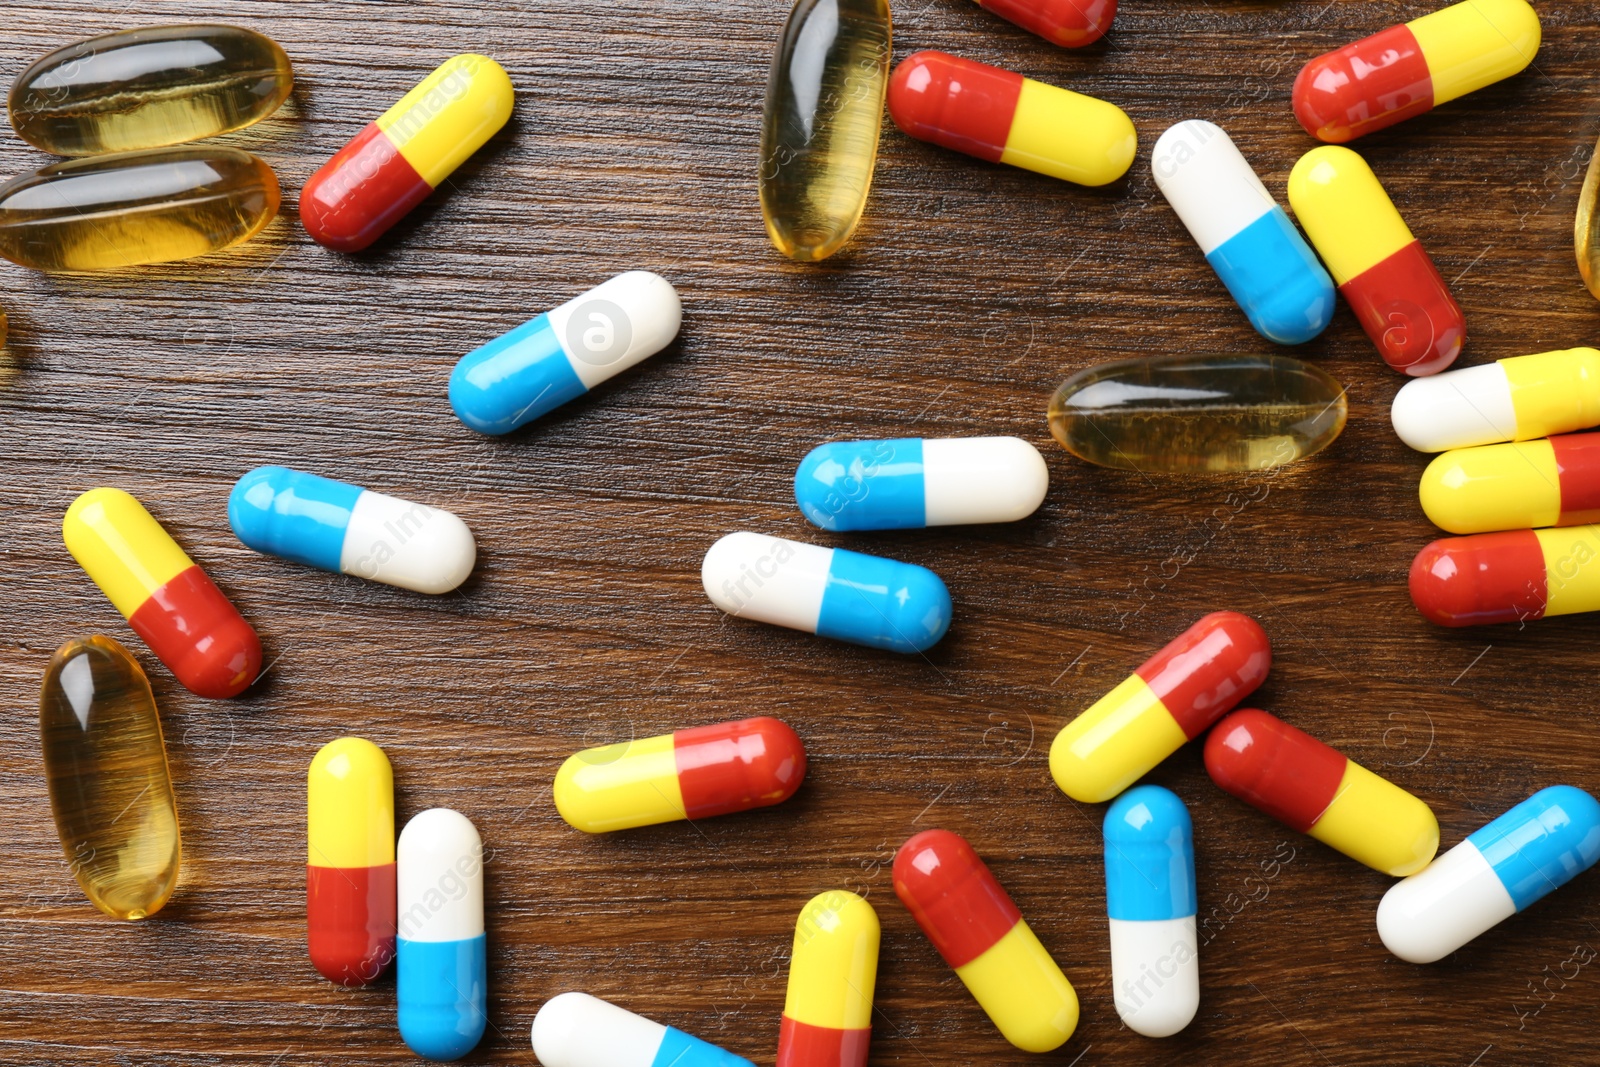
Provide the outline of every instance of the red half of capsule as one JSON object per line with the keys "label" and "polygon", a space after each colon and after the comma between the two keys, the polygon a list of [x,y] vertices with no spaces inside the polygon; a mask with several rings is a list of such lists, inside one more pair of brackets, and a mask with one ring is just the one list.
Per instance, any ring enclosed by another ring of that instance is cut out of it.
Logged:
{"label": "red half of capsule", "polygon": [[1440,539],[1429,544],[1416,556],[1409,574],[1409,593],[1419,612],[1436,624],[1456,627],[1473,625],[1535,620],[1543,617],[1547,602],[1547,579],[1543,550],[1533,530],[1520,530]]}
{"label": "red half of capsule", "polygon": [[1226,792],[1302,833],[1308,833],[1335,799],[1347,768],[1347,757],[1317,739],[1258,709],[1238,709],[1219,722],[1204,745],[1204,762],[1213,781]]}
{"label": "red half of capsule", "polygon": [[1420,242],[1416,240],[1338,287],[1388,366],[1409,376],[1424,376],[1444,370],[1457,358],[1465,339],[1464,314]]}
{"label": "red half of capsule", "polygon": [[919,51],[902,60],[893,73],[888,91],[888,107],[894,123],[909,136],[993,162],[1000,162],[1008,138],[1024,79],[1020,74],[935,51]]}
{"label": "red half of capsule", "polygon": [[200,696],[215,700],[236,696],[255,680],[261,668],[262,650],[256,632],[198,565],[191,565],[159,588],[127,619],[131,627],[186,688]]}
{"label": "red half of capsule", "polygon": [[300,214],[305,229],[318,243],[339,252],[355,252],[365,249],[433,191],[376,123],[370,123],[311,177],[300,194]]}
{"label": "red half of capsule", "polygon": [[676,731],[673,736],[675,763],[686,816],[693,820],[777,804],[791,797],[803,780],[808,765],[802,741],[790,727],[773,717],[757,717]]}
{"label": "red half of capsule", "polygon": [[1397,25],[1310,60],[1298,74],[1293,89],[1293,107],[1297,119],[1309,135],[1328,143],[1344,143],[1430,110],[1435,105],[1431,74],[1420,46],[1408,25]]}
{"label": "red half of capsule", "polygon": [[893,865],[894,892],[951,968],[959,968],[978,958],[1010,932],[1022,918],[1019,909],[973,849],[963,838],[947,830],[933,829],[915,835],[900,847]]}
{"label": "red half of capsule", "polygon": [[1560,498],[1560,512],[1557,524],[1562,526],[1600,523],[1600,432],[1551,436],[1548,440],[1557,469]]}
{"label": "red half of capsule", "polygon": [[309,956],[319,973],[334,983],[349,987],[362,986],[374,980],[395,955],[397,896],[395,863],[378,866],[348,869],[307,865],[307,935]]}
{"label": "red half of capsule", "polygon": [[847,1030],[811,1025],[795,1021],[785,1014],[781,1018],[776,1067],[858,1067],[867,1063],[871,1036],[871,1029],[855,1029]]}
{"label": "red half of capsule", "polygon": [[1221,611],[1206,615],[1135,670],[1191,740],[1257,688],[1265,680],[1271,665],[1270,642],[1261,627],[1252,619],[1237,612]]}
{"label": "red half of capsule", "polygon": [[1063,47],[1081,47],[1099,39],[1110,27],[1117,11],[1117,0],[978,0],[979,5],[1025,29]]}

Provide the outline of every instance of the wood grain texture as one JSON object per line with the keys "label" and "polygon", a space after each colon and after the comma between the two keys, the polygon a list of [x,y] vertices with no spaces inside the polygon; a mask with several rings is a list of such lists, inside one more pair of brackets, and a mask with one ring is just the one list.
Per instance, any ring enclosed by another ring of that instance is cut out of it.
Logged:
{"label": "wood grain texture", "polygon": [[[1258,702],[1424,797],[1440,816],[1446,847],[1547,783],[1600,787],[1595,616],[1447,633],[1413,611],[1403,581],[1413,553],[1436,534],[1415,503],[1423,459],[1394,438],[1386,408],[1398,385],[1344,307],[1325,336],[1299,350],[1349,386],[1350,427],[1321,457],[1270,475],[1181,479],[1091,470],[1053,445],[1043,423],[1048,392],[1071,371],[1136,353],[1263,350],[1149,179],[1149,145],[1174,120],[1219,121],[1278,196],[1307,139],[1288,108],[1293,75],[1309,56],[1431,9],[1431,2],[1125,0],[1109,39],[1078,53],[1057,49],[961,0],[909,0],[896,6],[896,55],[938,46],[1115,101],[1136,120],[1143,150],[1125,182],[1091,191],[915,143],[887,126],[867,220],[846,252],[816,267],[789,264],[768,247],[753,190],[761,100],[784,0],[537,0],[413,3],[9,2],[0,82],[61,43],[134,25],[207,20],[248,24],[284,44],[300,81],[283,112],[225,141],[263,155],[284,181],[286,212],[254,243],[194,262],[93,276],[42,276],[0,263],[0,300],[13,322],[0,385],[6,606],[0,613],[0,886],[0,1063],[399,1063],[413,1060],[394,1030],[393,979],[353,994],[321,982],[304,955],[304,771],[317,746],[347,732],[382,743],[395,765],[402,818],[437,804],[469,814],[486,839],[492,1028],[471,1062],[532,1062],[527,1026],[548,996],[579,988],[771,1064],[796,912],[830,886],[866,893],[883,920],[874,1064],[1553,1064],[1591,1061],[1600,970],[1570,962],[1600,949],[1600,875],[1589,874],[1439,965],[1417,968],[1383,951],[1372,918],[1389,880],[1279,826],[1212,787],[1192,744],[1151,776],[1187,799],[1194,815],[1204,942],[1202,1014],[1182,1036],[1156,1043],[1121,1028],[1111,1003],[1098,809],[1069,802],[1049,781],[1045,753],[1056,730],[1201,613],[1224,606],[1255,615],[1273,638],[1277,662]],[[1570,222],[1599,120],[1600,3],[1544,1],[1544,47],[1529,72],[1359,143],[1454,290],[1470,321],[1465,363],[1594,342],[1600,313],[1573,266]],[[49,813],[34,710],[47,656],[66,638],[95,631],[126,641],[149,669],[164,716],[187,847],[180,891],[153,921],[118,925],[85,903],[62,859]],[[298,226],[292,195],[331,153],[448,54],[493,54],[519,87],[513,123],[369,254],[345,258],[314,245]],[[240,701],[194,699],[152,659],[62,548],[58,523],[76,493],[104,483],[134,491],[256,624],[272,668]],[[1054,486],[1038,515],[1006,527],[833,537],[810,529],[791,503],[793,465],[825,438],[1005,433],[1035,441],[1049,458]],[[549,799],[555,768],[578,747],[754,714],[780,715],[806,738],[813,769],[795,800],[763,812],[589,839],[564,825]],[[745,526],[928,564],[954,592],[956,625],[928,657],[896,657],[721,617],[699,589],[699,558],[718,535]],[[1000,1040],[892,895],[888,862],[901,840],[935,825],[968,835],[1077,986],[1085,1011],[1077,1037],[1042,1059]],[[682,290],[686,327],[668,352],[524,432],[488,440],[453,419],[444,382],[460,354],[614,273],[659,270]],[[238,474],[261,463],[287,463],[456,510],[478,534],[482,562],[465,588],[436,600],[252,554],[227,529],[225,495]],[[19,174],[47,161],[8,132],[0,140],[0,174]]]}

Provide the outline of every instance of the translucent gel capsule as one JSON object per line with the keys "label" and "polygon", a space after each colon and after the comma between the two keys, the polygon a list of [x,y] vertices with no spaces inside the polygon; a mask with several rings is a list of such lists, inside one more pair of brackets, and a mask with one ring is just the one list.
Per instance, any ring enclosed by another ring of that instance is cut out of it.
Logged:
{"label": "translucent gel capsule", "polygon": [[1574,230],[1575,252],[1580,275],[1591,294],[1600,300],[1600,217],[1595,210],[1600,196],[1600,143],[1598,143],[1588,165],[1576,212]]}
{"label": "translucent gel capsule", "polygon": [[8,101],[12,124],[21,138],[42,150],[66,157],[156,148],[219,135],[254,124],[272,114],[288,98],[294,83],[289,57],[273,40],[246,29],[219,25],[176,25],[129,30],[86,40],[53,51],[26,69],[13,86]]}
{"label": "translucent gel capsule", "polygon": [[45,673],[40,702],[40,727],[45,769],[54,817],[68,865],[90,901],[108,915],[135,921],[156,913],[169,899],[178,878],[181,851],[178,819],[157,709],[145,673],[125,648],[107,637],[96,636],[67,642],[54,655]]}
{"label": "translucent gel capsule", "polygon": [[766,229],[776,249],[802,263],[821,260],[835,253],[852,235],[864,210],[874,168],[889,71],[891,23],[887,0],[797,0],[784,28],[771,69],[764,108],[760,153],[759,192]]}
{"label": "translucent gel capsule", "polygon": [[253,237],[271,221],[280,206],[280,187],[269,165],[249,153],[211,145],[99,156],[49,165],[0,187],[0,256],[26,267],[49,271],[91,271],[186,259],[226,248]]}
{"label": "translucent gel capsule", "polygon": [[1148,472],[1238,471],[1274,468],[1314,454],[1331,444],[1345,426],[1347,407],[1343,386],[1319,369],[1289,357],[1270,355],[1203,355],[1144,358],[1103,364],[1075,374],[1057,389],[1047,409],[1051,433],[1068,451],[1086,461],[1110,468]]}

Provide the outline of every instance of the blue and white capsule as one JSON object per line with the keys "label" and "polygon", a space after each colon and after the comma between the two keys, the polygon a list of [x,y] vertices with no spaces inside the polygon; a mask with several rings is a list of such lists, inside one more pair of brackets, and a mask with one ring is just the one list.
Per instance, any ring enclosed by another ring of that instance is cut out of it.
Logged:
{"label": "blue and white capsule", "polygon": [[542,1067],[755,1067],[750,1061],[681,1031],[653,1021],[583,992],[565,992],[546,1002],[536,1014],[531,1031],[532,1048]]}
{"label": "blue and white capsule", "polygon": [[1122,793],[1108,809],[1103,825],[1114,1000],[1118,1015],[1131,1030],[1149,1037],[1167,1037],[1182,1031],[1195,1017],[1200,999],[1197,929],[1197,901],[1191,819],[1183,801],[1170,791],[1156,785],[1142,785]]}
{"label": "blue and white capsule", "polygon": [[470,820],[454,810],[434,807],[413,817],[401,832],[396,849],[397,911],[396,974],[399,1030],[407,1046],[419,1055],[438,1062],[459,1059],[479,1044],[487,1024],[486,938],[483,914],[482,841]]}
{"label": "blue and white capsule", "polygon": [[665,348],[677,335],[681,322],[681,302],[673,286],[657,274],[632,270],[615,277],[465,355],[451,373],[448,390],[451,406],[464,425],[485,434],[504,435],[550,412]]}
{"label": "blue and white capsule", "polygon": [[1569,785],[1546,787],[1477,831],[1421,871],[1390,887],[1377,909],[1378,935],[1392,954],[1410,963],[1431,963],[1453,953],[1484,932],[1524,909],[1594,865],[1600,857],[1600,805],[1589,793]]}
{"label": "blue and white capsule", "polygon": [[920,653],[941,640],[951,621],[952,603],[946,586],[936,574],[923,567],[841,549],[833,549],[751,532],[736,532],[723,537],[709,549],[702,564],[702,585],[713,603],[730,615],[794,629],[846,642],[902,653]]}
{"label": "blue and white capsule", "polygon": [[801,462],[795,474],[795,500],[808,522],[830,531],[879,530],[1018,521],[1037,511],[1048,490],[1049,476],[1044,458],[1033,445],[1017,437],[975,437],[946,439],[902,439],[830,442],[813,449]]}
{"label": "blue and white capsule", "polygon": [[1153,150],[1152,165],[1155,181],[1255,329],[1274,343],[1290,345],[1310,341],[1327,327],[1335,310],[1335,289],[1330,276],[1281,206],[1276,203],[1250,165],[1219,126],[1199,119],[1174,124],[1159,138]]}
{"label": "blue and white capsule", "polygon": [[427,594],[450,593],[472,572],[476,557],[475,541],[469,528],[453,513],[278,465],[253,469],[238,480],[229,496],[228,519],[237,538],[253,550],[330,571],[351,575]]}

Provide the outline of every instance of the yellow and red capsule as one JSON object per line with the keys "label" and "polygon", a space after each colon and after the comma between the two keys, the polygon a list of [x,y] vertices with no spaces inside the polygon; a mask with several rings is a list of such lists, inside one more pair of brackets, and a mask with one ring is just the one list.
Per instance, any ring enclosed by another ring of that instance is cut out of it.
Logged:
{"label": "yellow and red capsule", "polygon": [[1081,47],[1097,40],[1109,29],[1117,11],[1117,0],[976,0],[980,6],[1024,29],[1058,45],[1071,48]]}
{"label": "yellow and red capsule", "polygon": [[1412,601],[1426,618],[1440,625],[1453,627],[1538,620],[1542,617],[1600,610],[1600,525],[1584,525],[1490,533],[1440,539],[1426,546],[1414,560],[1408,577]]}
{"label": "yellow and red capsule", "polygon": [[316,969],[329,980],[346,987],[363,986],[376,978],[395,955],[397,896],[392,768],[382,748],[360,737],[342,737],[323,746],[312,760],[307,776],[307,950]]}
{"label": "yellow and red capsule", "polygon": [[1544,527],[1600,523],[1600,433],[1577,433],[1537,440],[1456,449],[1437,456],[1424,471],[1419,488],[1420,502],[1430,521],[1456,535]]}
{"label": "yellow and red capsule", "polygon": [[802,910],[796,924],[776,1062],[777,1067],[866,1067],[881,929],[875,911],[865,899],[845,890],[831,890],[815,896]]}

